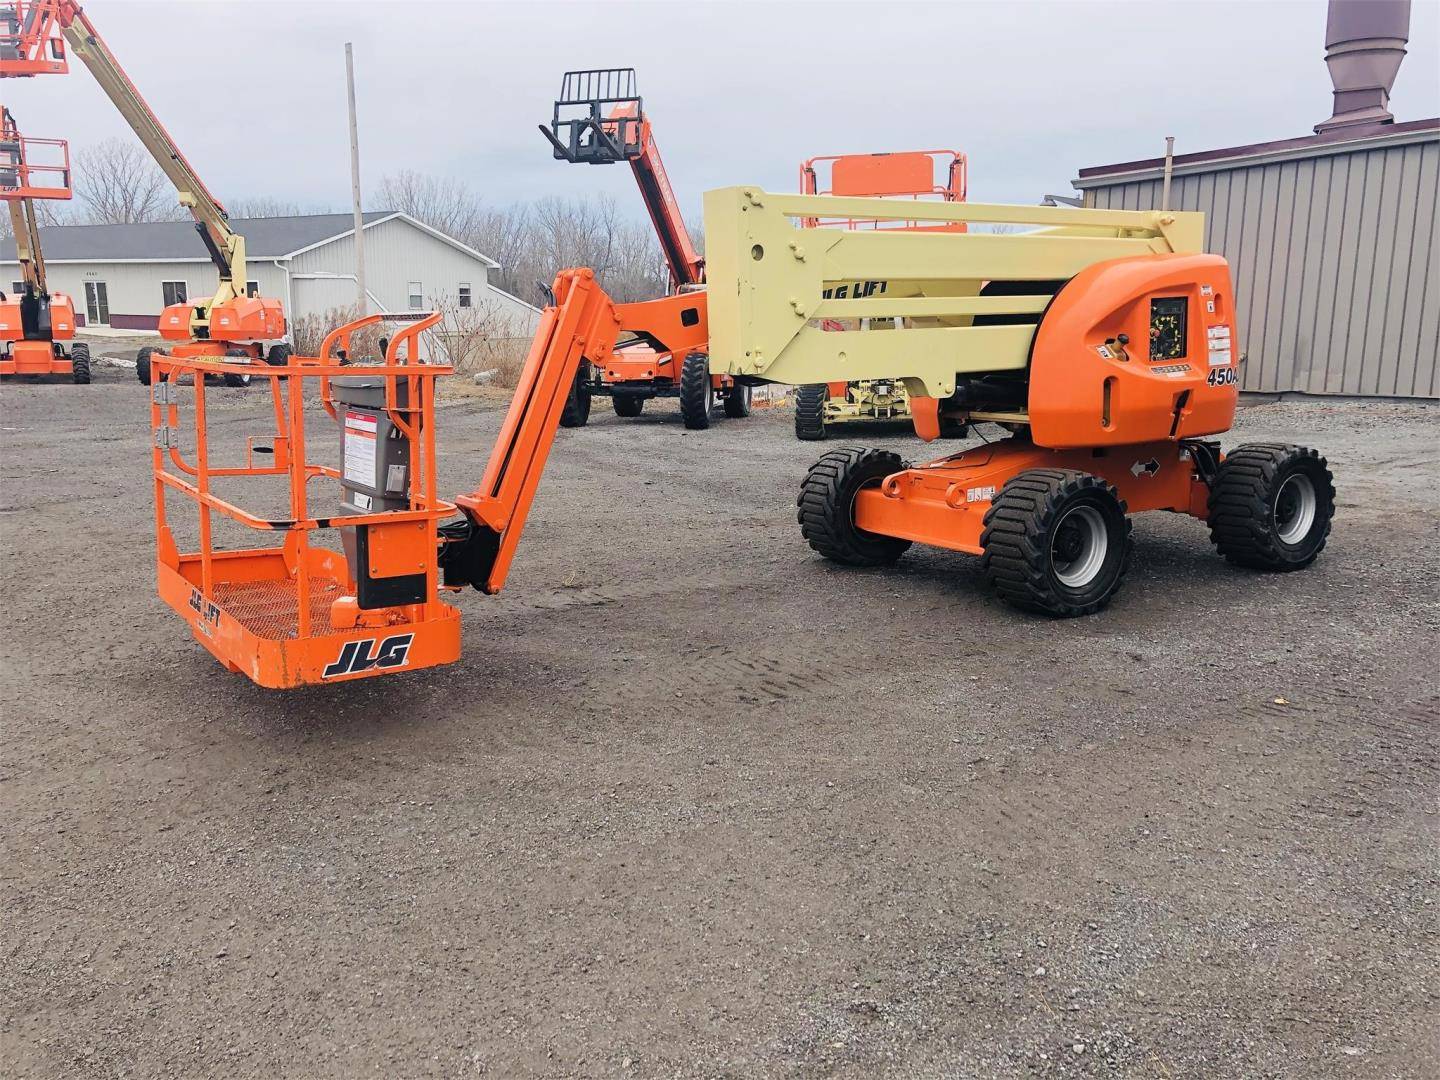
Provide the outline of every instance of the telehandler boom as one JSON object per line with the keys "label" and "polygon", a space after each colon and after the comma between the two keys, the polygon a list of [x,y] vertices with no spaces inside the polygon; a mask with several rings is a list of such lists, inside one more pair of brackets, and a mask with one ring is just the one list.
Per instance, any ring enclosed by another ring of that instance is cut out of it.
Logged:
{"label": "telehandler boom", "polygon": [[[171,343],[172,356],[230,357],[232,370],[223,377],[227,386],[247,385],[253,373],[240,366],[263,361],[282,365],[292,350],[278,341],[266,353],[263,342],[283,338],[287,329],[281,301],[249,294],[244,238],[231,227],[224,207],[211,193],[127,75],[76,0],[13,0],[0,6],[0,76],[25,76],[68,71],[68,50],[79,57],[177,191],[180,203],[194,216],[196,230],[220,277],[211,297],[169,305],[161,313],[157,333]],[[150,383],[152,349],[142,349],[137,357],[137,375],[142,383]]]}

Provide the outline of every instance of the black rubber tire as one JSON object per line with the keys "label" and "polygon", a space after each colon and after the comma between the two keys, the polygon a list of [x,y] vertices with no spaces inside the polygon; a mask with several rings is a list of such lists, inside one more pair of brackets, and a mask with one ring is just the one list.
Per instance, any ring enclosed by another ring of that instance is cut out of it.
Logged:
{"label": "black rubber tire", "polygon": [[[1324,548],[1331,528],[1335,504],[1333,478],[1325,458],[1312,449],[1292,444],[1259,443],[1242,445],[1225,457],[1219,468],[1208,501],[1208,521],[1211,537],[1219,553],[1233,564],[1252,569],[1283,572],[1297,571],[1310,565]],[[1303,489],[1308,487],[1313,514],[1311,524],[1297,540],[1287,542],[1282,536],[1282,525]]]}
{"label": "black rubber tire", "polygon": [[[1059,617],[1090,615],[1108,604],[1120,586],[1132,554],[1131,523],[1114,487],[1099,477],[1076,470],[1060,469],[1031,469],[1014,476],[1002,488],[984,517],[982,571],[1004,601],[1016,607]],[[1057,547],[1080,542],[1089,525],[1104,529],[1105,547],[1094,572],[1083,583],[1065,583],[1056,564]],[[1075,511],[1094,511],[1076,517]]]}
{"label": "black rubber tire", "polygon": [[612,396],[612,404],[615,412],[619,417],[632,418],[641,416],[646,398],[637,394],[621,394],[617,393]]}
{"label": "black rubber tire", "polygon": [[878,484],[885,477],[906,467],[899,456],[889,451],[856,447],[846,447],[828,452],[811,467],[803,483],[797,500],[798,518],[802,533],[811,548],[827,559],[850,566],[867,567],[892,565],[910,548],[911,541],[862,531],[854,525],[853,506],[855,497],[862,488]]}
{"label": "black rubber tire", "polygon": [[91,383],[91,356],[88,344],[78,343],[71,347],[72,379],[75,384],[85,385]]}
{"label": "black rubber tire", "polygon": [[[249,375],[244,376],[226,373],[223,377],[223,384],[229,388],[242,388],[248,386],[251,380]],[[253,359],[248,352],[242,349],[231,349],[226,352],[225,359],[230,360],[243,359],[247,361]]]}
{"label": "black rubber tire", "polygon": [[152,347],[143,347],[136,354],[136,372],[139,383],[149,386],[152,380],[151,367],[151,356],[156,350]]}
{"label": "black rubber tire", "polygon": [[749,417],[751,413],[752,393],[753,388],[748,384],[737,384],[731,386],[723,400],[723,406],[724,414],[727,418],[738,419]]}
{"label": "black rubber tire", "polygon": [[829,393],[827,384],[807,384],[796,387],[795,396],[795,433],[797,438],[803,441],[819,441],[825,439],[824,406]]}
{"label": "black rubber tire", "polygon": [[265,357],[265,362],[270,366],[285,366],[290,358],[295,352],[289,344],[277,343],[270,347]]}
{"label": "black rubber tire", "polygon": [[588,369],[586,364],[582,362],[566,400],[560,419],[560,427],[573,428],[585,426],[588,422],[592,401],[592,395],[588,385]]}
{"label": "black rubber tire", "polygon": [[713,400],[713,390],[708,363],[708,354],[693,352],[686,356],[682,364],[679,388],[679,402],[682,419],[686,428],[692,430],[703,430],[710,428],[710,417]]}

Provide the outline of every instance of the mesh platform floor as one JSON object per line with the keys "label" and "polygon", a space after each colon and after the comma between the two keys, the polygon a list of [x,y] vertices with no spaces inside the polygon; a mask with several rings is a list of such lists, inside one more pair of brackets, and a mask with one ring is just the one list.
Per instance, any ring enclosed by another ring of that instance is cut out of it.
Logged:
{"label": "mesh platform floor", "polygon": [[[213,599],[224,611],[258,637],[274,640],[294,639],[297,635],[298,619],[297,588],[291,580],[215,583]],[[331,579],[311,578],[309,602],[311,635],[331,633],[330,614],[332,604],[341,594],[340,584]]]}

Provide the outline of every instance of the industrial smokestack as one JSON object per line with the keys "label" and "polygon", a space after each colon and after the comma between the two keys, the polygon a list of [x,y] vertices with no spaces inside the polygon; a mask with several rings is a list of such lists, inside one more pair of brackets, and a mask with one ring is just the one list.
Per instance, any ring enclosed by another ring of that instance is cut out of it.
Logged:
{"label": "industrial smokestack", "polygon": [[1330,0],[1326,31],[1326,60],[1334,88],[1333,115],[1314,129],[1317,133],[1353,125],[1393,123],[1394,118],[1388,109],[1389,93],[1406,52],[1411,5],[1410,0]]}

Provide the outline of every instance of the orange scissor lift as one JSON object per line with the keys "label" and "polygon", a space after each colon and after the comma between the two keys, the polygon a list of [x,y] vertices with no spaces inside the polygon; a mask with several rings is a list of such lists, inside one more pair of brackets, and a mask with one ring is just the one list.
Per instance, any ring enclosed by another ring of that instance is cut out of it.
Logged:
{"label": "orange scissor lift", "polygon": [[[563,271],[554,284],[556,304],[546,309],[479,489],[446,502],[437,495],[434,412],[436,379],[454,370],[421,358],[422,334],[440,320],[436,313],[417,319],[389,341],[380,364],[346,362],[357,333],[396,316],[371,315],[330,331],[315,357],[289,356],[284,364],[256,369],[212,359],[155,354],[151,411],[159,592],[204,646],[230,669],[272,688],[354,679],[450,663],[460,656],[460,612],[440,597],[469,585],[491,594],[502,587],[581,361],[612,349],[621,320],[587,269]],[[215,464],[207,421],[205,376],[223,376],[241,368],[270,382],[273,429],[265,441],[247,440],[243,465]],[[339,469],[306,458],[307,384],[318,389],[318,404],[342,433],[342,465]],[[267,517],[218,494],[216,486],[288,481],[288,506],[283,514]],[[182,552],[167,514],[167,496],[193,503],[198,515],[198,548]],[[217,516],[280,542],[225,550],[216,545]],[[342,498],[317,510],[312,482],[338,483]],[[398,483],[379,489],[365,481],[376,464]],[[319,543],[321,534],[340,535],[340,548]],[[187,402],[192,436],[181,434]]]}

